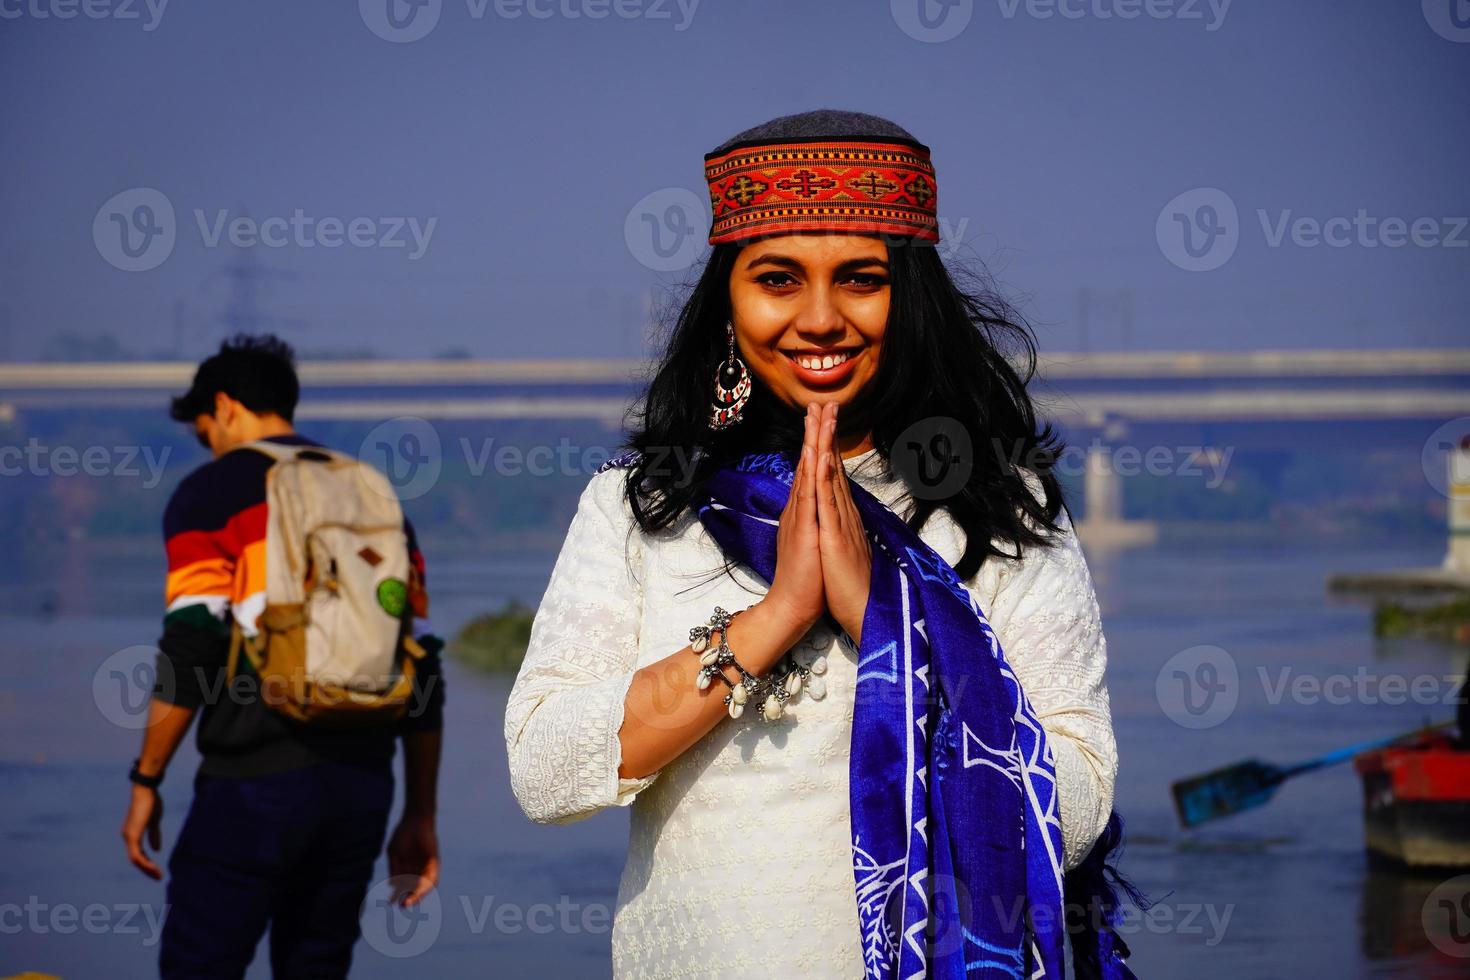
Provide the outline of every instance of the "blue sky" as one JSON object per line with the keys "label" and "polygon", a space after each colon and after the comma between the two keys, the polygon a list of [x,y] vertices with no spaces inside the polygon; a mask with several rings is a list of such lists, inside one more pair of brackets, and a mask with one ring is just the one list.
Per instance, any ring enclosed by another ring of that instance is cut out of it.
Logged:
{"label": "blue sky", "polygon": [[[128,348],[198,357],[217,344],[232,291],[228,268],[249,260],[262,270],[257,303],[304,350],[370,349],[386,356],[429,356],[454,348],[487,357],[643,355],[649,306],[686,277],[704,230],[702,154],[732,134],[776,115],[824,106],[874,112],[899,122],[932,147],[952,259],[984,263],[1033,321],[1044,349],[1367,347],[1463,345],[1470,298],[1470,31],[1450,16],[1459,0],[1234,0],[857,0],[841,3],[699,0],[448,0],[215,4],[90,0],[92,17],[68,0],[0,0],[0,309],[5,357],[34,358],[64,335],[114,334]],[[137,260],[120,251],[123,230],[149,246]],[[174,211],[166,237],[159,197]]]}

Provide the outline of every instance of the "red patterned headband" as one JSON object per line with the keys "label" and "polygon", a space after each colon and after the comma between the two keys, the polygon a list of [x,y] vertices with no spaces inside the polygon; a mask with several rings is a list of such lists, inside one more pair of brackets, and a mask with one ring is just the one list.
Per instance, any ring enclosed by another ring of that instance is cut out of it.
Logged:
{"label": "red patterned headband", "polygon": [[802,231],[893,234],[929,241],[938,241],[935,176],[928,147],[918,143],[887,138],[812,139],[750,142],[704,158],[713,214],[709,242],[713,244]]}

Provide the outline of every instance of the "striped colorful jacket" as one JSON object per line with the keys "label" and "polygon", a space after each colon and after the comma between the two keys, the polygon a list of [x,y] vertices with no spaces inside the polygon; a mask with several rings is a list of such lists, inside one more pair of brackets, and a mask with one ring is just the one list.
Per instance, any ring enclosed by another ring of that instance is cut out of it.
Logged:
{"label": "striped colorful jacket", "polygon": [[[254,635],[256,620],[265,603],[266,525],[265,475],[273,460],[261,453],[243,450],[230,452],[197,470],[181,482],[165,510],[164,527],[168,567],[165,589],[165,625],[172,620],[208,625],[224,621],[231,611],[247,634]],[[429,615],[423,560],[410,522],[404,520],[410,548],[409,601],[417,619]],[[317,445],[303,436],[274,437],[273,441],[286,444]]]}
{"label": "striped colorful jacket", "polygon": [[[200,467],[181,481],[166,507],[163,524],[167,557],[164,625],[155,695],[179,705],[203,708],[198,737],[204,772],[225,775],[259,774],[305,764],[318,754],[312,748],[392,756],[392,737],[399,731],[434,729],[441,725],[443,691],[437,652],[420,667],[421,707],[392,730],[367,734],[320,732],[289,722],[255,698],[220,696],[228,649],[231,615],[251,634],[265,599],[266,475],[274,460],[262,453],[238,448]],[[405,519],[411,558],[409,599],[416,618],[427,617],[428,607],[424,560],[411,523]],[[315,446],[319,444],[301,435],[272,436],[272,441],[288,445]]]}

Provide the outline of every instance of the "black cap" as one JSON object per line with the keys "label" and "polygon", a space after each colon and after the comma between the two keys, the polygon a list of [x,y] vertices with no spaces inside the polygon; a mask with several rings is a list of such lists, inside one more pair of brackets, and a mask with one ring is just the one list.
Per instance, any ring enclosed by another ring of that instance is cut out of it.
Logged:
{"label": "black cap", "polygon": [[200,415],[213,414],[216,393],[223,392],[257,414],[273,413],[291,421],[299,396],[299,385],[294,366],[294,353],[289,345],[270,334],[255,336],[241,334],[225,341],[218,352],[200,364],[188,391],[171,399],[170,416],[177,421],[192,422]]}

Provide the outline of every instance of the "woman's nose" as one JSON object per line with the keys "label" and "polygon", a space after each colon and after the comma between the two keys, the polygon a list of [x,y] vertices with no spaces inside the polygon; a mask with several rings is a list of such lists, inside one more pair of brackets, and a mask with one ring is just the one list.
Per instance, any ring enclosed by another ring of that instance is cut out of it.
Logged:
{"label": "woman's nose", "polygon": [[841,334],[844,328],[843,319],[833,300],[830,290],[821,287],[808,290],[805,298],[805,302],[793,321],[793,326],[803,338],[814,343],[821,343],[823,338],[829,338],[834,334]]}

